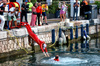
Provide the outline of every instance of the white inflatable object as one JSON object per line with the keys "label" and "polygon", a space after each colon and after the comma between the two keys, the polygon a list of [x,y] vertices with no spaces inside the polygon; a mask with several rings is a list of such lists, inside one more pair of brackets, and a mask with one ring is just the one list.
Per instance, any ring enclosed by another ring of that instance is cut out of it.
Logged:
{"label": "white inflatable object", "polygon": [[84,39],[86,40],[86,37],[84,35],[83,38]]}
{"label": "white inflatable object", "polygon": [[85,36],[83,36],[83,40],[84,39],[87,40],[85,39],[90,39],[90,36],[87,35],[87,37]]}
{"label": "white inflatable object", "polygon": [[67,43],[66,38],[63,32],[62,33],[61,35],[63,39],[63,42],[64,44]]}
{"label": "white inflatable object", "polygon": [[59,44],[62,45],[63,43],[63,38],[61,36],[59,39]]}
{"label": "white inflatable object", "polygon": [[70,22],[70,19],[65,19],[65,22],[68,23]]}

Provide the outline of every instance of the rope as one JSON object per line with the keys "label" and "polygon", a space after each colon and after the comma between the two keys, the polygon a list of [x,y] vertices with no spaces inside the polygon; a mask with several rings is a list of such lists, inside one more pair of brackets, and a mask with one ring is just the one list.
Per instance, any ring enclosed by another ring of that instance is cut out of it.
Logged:
{"label": "rope", "polygon": [[[23,49],[28,55],[28,51],[20,46],[19,43],[18,38],[14,36],[15,38],[16,40],[17,38],[17,42],[20,48]],[[12,37],[13,37],[8,30],[6,30],[11,38]]]}
{"label": "rope", "polygon": [[59,29],[60,27],[58,23],[57,22],[58,26],[58,30],[56,38],[56,40],[53,44],[48,47],[50,47],[54,46],[57,40],[58,36]]}

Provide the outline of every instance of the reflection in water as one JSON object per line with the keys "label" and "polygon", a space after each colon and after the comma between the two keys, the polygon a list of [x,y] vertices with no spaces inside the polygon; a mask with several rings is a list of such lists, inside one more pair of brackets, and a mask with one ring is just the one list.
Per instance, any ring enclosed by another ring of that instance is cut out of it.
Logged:
{"label": "reflection in water", "polygon": [[72,52],[73,48],[73,43],[71,43],[70,46],[70,52]]}
{"label": "reflection in water", "polygon": [[78,51],[78,42],[75,42],[75,47],[77,53]]}
{"label": "reflection in water", "polygon": [[85,41],[81,41],[81,52],[87,52],[89,49],[89,40],[83,40]]}

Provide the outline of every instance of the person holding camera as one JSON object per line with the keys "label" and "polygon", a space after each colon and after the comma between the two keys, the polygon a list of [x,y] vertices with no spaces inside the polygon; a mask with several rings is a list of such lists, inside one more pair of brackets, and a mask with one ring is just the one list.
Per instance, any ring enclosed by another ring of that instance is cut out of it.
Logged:
{"label": "person holding camera", "polygon": [[75,17],[75,12],[76,14],[76,20],[78,20],[78,9],[79,5],[78,0],[76,0],[76,1],[73,6],[74,8],[73,21]]}
{"label": "person holding camera", "polygon": [[13,20],[15,24],[15,28],[19,28],[17,26],[17,22],[16,18],[15,13],[18,9],[17,8],[12,6],[9,11],[8,15],[9,25],[9,30],[11,30],[10,26],[11,28],[11,23]]}
{"label": "person holding camera", "polygon": [[23,19],[23,16],[25,16],[25,22],[29,22],[27,20],[27,12],[29,5],[28,6],[26,1],[25,3],[22,4],[21,9],[21,23]]}

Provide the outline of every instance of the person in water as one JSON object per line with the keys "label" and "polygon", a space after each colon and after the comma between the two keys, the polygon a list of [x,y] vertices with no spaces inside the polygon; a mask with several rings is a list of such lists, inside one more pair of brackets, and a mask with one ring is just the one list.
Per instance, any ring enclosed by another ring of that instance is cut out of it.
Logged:
{"label": "person in water", "polygon": [[59,57],[60,56],[56,55],[54,60],[57,61],[59,61]]}

